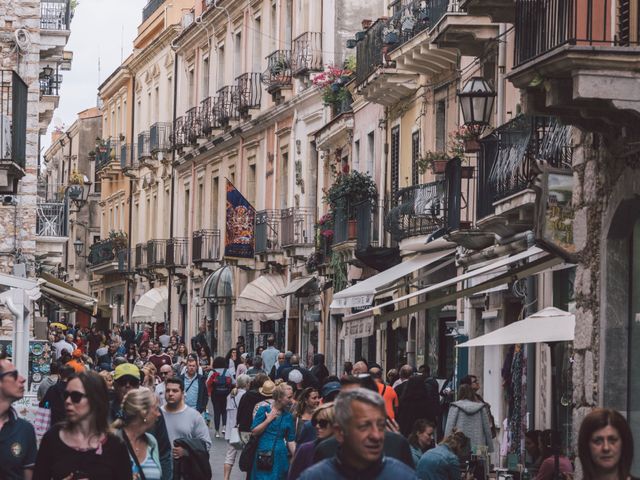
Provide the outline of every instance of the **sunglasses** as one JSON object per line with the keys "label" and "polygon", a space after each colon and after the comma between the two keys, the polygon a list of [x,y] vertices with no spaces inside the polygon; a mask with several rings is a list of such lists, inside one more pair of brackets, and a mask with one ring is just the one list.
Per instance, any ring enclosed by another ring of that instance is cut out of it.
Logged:
{"label": "sunglasses", "polygon": [[128,386],[134,388],[138,388],[140,384],[141,383],[137,380],[129,379],[120,379],[115,381],[115,383],[119,386],[123,386],[121,387]]}
{"label": "sunglasses", "polygon": [[63,397],[65,400],[69,398],[71,399],[72,403],[76,404],[80,402],[83,398],[87,396],[87,395],[81,392],[77,391],[71,391],[65,390],[63,393]]}
{"label": "sunglasses", "polygon": [[330,422],[328,420],[324,419],[319,419],[321,420],[315,419],[313,419],[312,422],[313,427],[319,427],[323,429],[324,429],[330,426]]}
{"label": "sunglasses", "polygon": [[0,379],[2,379],[6,376],[10,376],[14,381],[17,380],[19,374],[17,370],[11,370],[13,371],[9,371],[1,373],[0,374]]}

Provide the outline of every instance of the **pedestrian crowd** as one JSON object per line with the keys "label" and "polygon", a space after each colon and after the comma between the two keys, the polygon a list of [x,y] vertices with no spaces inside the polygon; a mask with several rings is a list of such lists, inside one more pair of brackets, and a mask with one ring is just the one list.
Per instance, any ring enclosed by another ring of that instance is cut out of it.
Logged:
{"label": "pedestrian crowd", "polygon": [[[341,376],[331,376],[320,353],[314,356],[311,368],[306,368],[295,353],[278,351],[273,337],[267,338],[267,347],[249,355],[241,341],[223,357],[211,355],[204,326],[187,346],[176,332],[153,338],[149,327],[136,334],[126,325],[105,335],[94,329],[87,331],[77,328],[52,333],[55,359],[38,392],[40,411],[49,422],[39,439],[32,425],[18,417],[11,404],[24,396],[25,380],[8,359],[0,358],[0,479],[112,479],[159,480],[212,478],[210,459],[212,434],[227,441],[223,470],[224,480],[228,480],[236,462],[249,480],[406,479],[460,479],[485,478],[478,468],[476,454],[492,452],[496,433],[490,406],[482,399],[477,376],[461,378],[455,402],[446,386],[441,387],[425,365],[417,371],[407,364],[384,375],[379,365],[346,362]],[[629,479],[634,450],[632,434],[626,420],[615,410],[595,409],[582,422],[578,442],[578,454],[584,479]],[[561,451],[556,431],[526,432],[526,475],[537,480],[572,479],[573,462]]]}

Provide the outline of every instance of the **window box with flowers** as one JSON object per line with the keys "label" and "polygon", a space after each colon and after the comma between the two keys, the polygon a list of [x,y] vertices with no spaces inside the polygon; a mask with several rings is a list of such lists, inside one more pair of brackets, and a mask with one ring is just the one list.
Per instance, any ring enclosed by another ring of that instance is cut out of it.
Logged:
{"label": "window box with flowers", "polygon": [[323,102],[326,106],[330,106],[338,110],[343,110],[341,106],[345,105],[351,101],[351,95],[346,86],[352,76],[354,71],[347,60],[344,68],[340,68],[331,65],[327,66],[325,70],[314,77],[313,84],[322,89],[322,96]]}

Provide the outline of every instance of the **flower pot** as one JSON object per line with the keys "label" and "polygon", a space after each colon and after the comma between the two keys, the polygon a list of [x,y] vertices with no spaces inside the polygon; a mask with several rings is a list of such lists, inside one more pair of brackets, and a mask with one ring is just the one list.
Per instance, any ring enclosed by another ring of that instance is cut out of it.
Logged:
{"label": "flower pot", "polygon": [[389,32],[384,35],[383,41],[385,44],[392,45],[397,44],[399,40],[398,33],[396,32]]}
{"label": "flower pot", "polygon": [[347,237],[349,240],[353,240],[357,238],[357,221],[354,219],[350,220],[348,220],[347,225]]}
{"label": "flower pot", "polygon": [[475,153],[479,152],[481,148],[480,145],[479,141],[475,138],[470,138],[472,139],[465,139],[464,142],[464,149],[466,153]]}
{"label": "flower pot", "polygon": [[446,166],[448,162],[448,160],[437,160],[433,162],[432,169],[434,174],[444,174],[446,169]]}
{"label": "flower pot", "polygon": [[464,179],[469,179],[473,178],[474,172],[474,167],[470,166],[463,166],[461,169],[461,177]]}

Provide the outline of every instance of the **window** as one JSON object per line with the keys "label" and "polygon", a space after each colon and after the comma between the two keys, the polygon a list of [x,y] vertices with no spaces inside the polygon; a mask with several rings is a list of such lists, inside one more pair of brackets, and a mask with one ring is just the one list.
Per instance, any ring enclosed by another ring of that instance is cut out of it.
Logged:
{"label": "window", "polygon": [[211,203],[211,222],[210,224],[213,229],[217,228],[218,224],[218,213],[219,191],[219,177],[214,177],[212,182]]}
{"label": "window", "polygon": [[360,141],[357,139],[354,143],[353,165],[353,169],[357,171],[360,171]]}
{"label": "window", "polygon": [[188,83],[189,107],[193,107],[195,104],[195,97],[196,99],[195,90],[195,72],[193,67],[191,67],[188,72]]}
{"label": "window", "polygon": [[225,54],[224,45],[219,45],[218,48],[217,58],[218,62],[217,83],[217,90],[221,89],[224,85],[225,79],[225,69],[224,71],[225,63]]}
{"label": "window", "polygon": [[252,67],[254,72],[258,72],[262,71],[262,60],[263,56],[262,51],[262,23],[260,17],[256,17],[254,20],[253,39],[253,52]]}
{"label": "window", "polygon": [[204,187],[203,183],[198,183],[198,195],[196,209],[197,207],[197,213],[196,220],[197,224],[194,226],[194,230],[199,229],[203,227],[204,203]]}
{"label": "window", "polygon": [[436,120],[435,124],[436,132],[436,151],[441,152],[445,151],[446,147],[446,105],[444,100],[436,102]]}
{"label": "window", "polygon": [[391,161],[391,167],[390,171],[391,181],[391,190],[392,198],[394,198],[399,188],[399,172],[400,150],[400,126],[394,126],[391,131],[391,153],[390,157]]}
{"label": "window", "polygon": [[234,79],[238,77],[242,72],[242,36],[241,32],[235,33],[234,44]]}
{"label": "window", "polygon": [[273,2],[271,10],[270,29],[270,33],[271,51],[275,51],[277,48],[277,44],[276,42],[278,33],[277,18],[277,7],[275,2]]}
{"label": "window", "polygon": [[290,49],[292,41],[292,22],[293,0],[286,0],[285,25],[285,49]]}
{"label": "window", "polygon": [[255,206],[256,190],[256,172],[255,157],[249,160],[250,163],[247,176],[246,198],[250,204]]}
{"label": "window", "polygon": [[370,175],[374,175],[374,157],[375,153],[374,132],[370,132],[367,136],[367,171]]}
{"label": "window", "polygon": [[283,152],[281,156],[282,160],[281,167],[282,165],[280,176],[280,208],[283,209],[287,208],[288,204],[288,162],[288,152]]}
{"label": "window", "polygon": [[185,190],[185,199],[183,215],[183,228],[184,236],[187,237],[189,236],[189,219],[190,197],[190,191],[187,187]]}
{"label": "window", "polygon": [[209,58],[207,57],[203,59],[202,72],[202,81],[201,96],[201,100],[203,100],[209,96],[209,89],[210,71]]}
{"label": "window", "polygon": [[159,87],[157,84],[154,89],[153,108],[153,119],[151,123],[154,123],[159,121],[160,109],[160,98]]}
{"label": "window", "polygon": [[173,112],[173,94],[174,96],[173,87],[173,81],[172,77],[168,77],[167,80],[167,95],[165,95],[166,102],[167,102],[165,106],[166,110],[164,111],[169,112]]}
{"label": "window", "polygon": [[420,157],[420,131],[415,131],[412,135],[412,185],[419,185],[419,173],[417,163]]}

